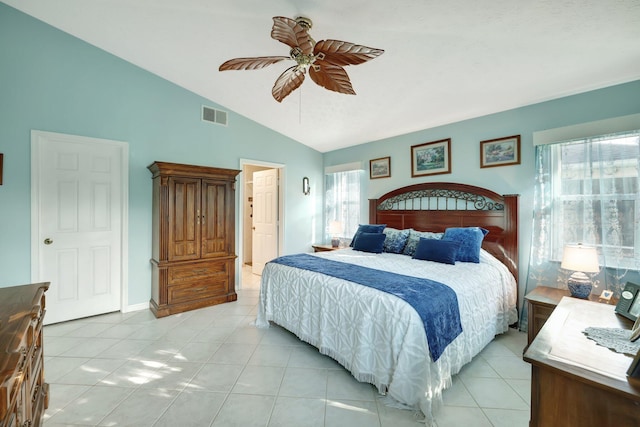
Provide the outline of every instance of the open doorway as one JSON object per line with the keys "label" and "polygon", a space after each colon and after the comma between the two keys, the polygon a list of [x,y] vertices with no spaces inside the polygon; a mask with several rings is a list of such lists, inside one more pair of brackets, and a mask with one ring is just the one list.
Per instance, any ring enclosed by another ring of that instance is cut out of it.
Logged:
{"label": "open doorway", "polygon": [[264,263],[281,254],[281,250],[283,246],[284,213],[284,192],[281,184],[284,180],[284,165],[253,160],[241,159],[240,164],[242,172],[239,192],[240,204],[242,211],[239,233],[240,288],[247,283],[259,283],[259,279]]}

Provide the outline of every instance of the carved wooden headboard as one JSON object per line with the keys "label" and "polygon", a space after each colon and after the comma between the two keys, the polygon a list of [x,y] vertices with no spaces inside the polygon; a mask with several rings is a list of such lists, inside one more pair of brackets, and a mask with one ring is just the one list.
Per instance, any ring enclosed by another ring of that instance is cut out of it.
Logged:
{"label": "carved wooden headboard", "polygon": [[369,224],[385,224],[389,227],[400,229],[412,228],[419,231],[443,232],[447,227],[459,227],[478,226],[489,230],[483,241],[483,248],[504,263],[518,282],[518,207],[519,195],[500,195],[488,189],[464,184],[440,182],[429,182],[403,187],[389,192],[377,199],[369,199]]}

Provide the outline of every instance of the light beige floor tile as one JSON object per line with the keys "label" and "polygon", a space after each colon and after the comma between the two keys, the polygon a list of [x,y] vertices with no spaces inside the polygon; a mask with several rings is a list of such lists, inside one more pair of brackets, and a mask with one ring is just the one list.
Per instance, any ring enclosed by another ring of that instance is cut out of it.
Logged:
{"label": "light beige floor tile", "polygon": [[283,367],[256,366],[246,366],[241,374],[232,390],[232,393],[270,395],[275,396],[278,394],[285,370]]}
{"label": "light beige floor tile", "polygon": [[175,390],[182,391],[191,381],[191,380],[202,367],[202,363],[182,362],[172,360],[167,362],[154,371],[147,381],[140,385],[141,388],[152,388],[170,390]]}
{"label": "light beige floor tile", "polygon": [[436,413],[435,418],[437,427],[492,427],[492,424],[480,408],[452,407],[454,406],[444,406]]}
{"label": "light beige floor tile", "polygon": [[73,371],[83,364],[90,360],[90,358],[55,357],[48,357],[44,360],[46,371],[46,381],[50,383],[55,383],[60,378]]}
{"label": "light beige floor tile", "polygon": [[230,364],[237,364],[242,365],[246,364],[252,355],[256,347],[254,344],[245,344],[223,343],[209,361],[213,363]]}
{"label": "light beige floor tile", "polygon": [[77,338],[82,340],[76,345],[61,354],[61,356],[68,357],[96,357],[103,352],[120,341],[119,339],[103,338],[92,337],[88,338]]}
{"label": "light beige floor tile", "polygon": [[462,381],[457,376],[453,378],[452,386],[444,391],[442,396],[444,405],[451,406],[479,407],[478,405],[469,392]]}
{"label": "light beige floor tile", "polygon": [[328,399],[326,406],[326,412],[325,419],[326,425],[334,427],[380,427],[380,422],[377,410],[377,406],[375,401],[358,401],[350,400]]}
{"label": "light beige floor tile", "polygon": [[138,389],[129,394],[121,403],[100,422],[99,426],[134,426],[139,427],[152,426],[162,413],[168,408],[175,398],[178,392],[172,390],[152,389]]}
{"label": "light beige floor tile", "polygon": [[248,363],[249,365],[272,366],[278,366],[287,367],[293,347],[287,346],[259,345],[258,344]]}
{"label": "light beige floor tile", "polygon": [[193,378],[186,389],[195,390],[211,391],[222,392],[230,392],[240,375],[244,367],[243,365],[229,365],[206,363],[201,369]]}
{"label": "light beige floor tile", "polygon": [[271,396],[250,395],[238,394],[230,394],[212,423],[212,427],[229,427],[233,426],[244,427],[263,427],[267,425],[270,416],[275,402],[275,397]]}
{"label": "light beige floor tile", "polygon": [[520,358],[515,356],[492,356],[490,357],[485,357],[485,359],[490,366],[503,378],[516,379],[529,379],[531,375],[531,365]]}
{"label": "light beige floor tile", "polygon": [[483,378],[463,378],[464,384],[478,404],[480,406],[484,408],[511,409],[517,409],[524,410],[528,409],[528,405],[524,401],[503,379]]}
{"label": "light beige floor tile", "polygon": [[89,390],[90,386],[67,384],[50,384],[49,397],[49,405],[45,412],[44,419],[46,424],[49,419],[56,413],[64,408],[79,396]]}
{"label": "light beige floor tile", "polygon": [[88,360],[66,374],[56,379],[56,383],[61,384],[92,385],[98,384],[99,382],[125,363],[125,361],[120,359],[101,359],[96,358]]}
{"label": "light beige floor tile", "polygon": [[347,371],[343,369],[344,370],[331,370],[328,372],[327,387],[327,399],[343,399],[354,400],[375,401],[377,392],[375,392],[374,388],[371,384],[359,382]]}
{"label": "light beige floor tile", "polygon": [[484,409],[484,412],[492,423],[494,427],[529,427],[530,412],[526,410],[496,409]]}
{"label": "light beige floor tile", "polygon": [[93,386],[51,417],[50,422],[53,424],[65,424],[96,425],[133,391],[127,388],[115,387]]}
{"label": "light beige floor tile", "polygon": [[150,381],[157,375],[156,372],[160,366],[157,362],[153,362],[142,360],[127,360],[122,365],[100,381],[100,384],[106,386],[114,386],[130,388],[136,388],[145,383]]}
{"label": "light beige floor tile", "polygon": [[499,374],[491,367],[484,358],[477,356],[469,363],[463,367],[457,376],[461,378],[473,377],[478,378],[500,378]]}
{"label": "light beige floor tile", "polygon": [[268,427],[325,427],[325,400],[317,398],[302,398],[279,396],[276,400],[275,406],[269,422]]}
{"label": "light beige floor tile", "polygon": [[189,342],[180,348],[179,352],[174,355],[172,359],[173,360],[185,362],[207,362],[219,348],[222,343],[218,342]]}
{"label": "light beige floor tile", "polygon": [[218,393],[188,390],[180,393],[167,410],[162,415],[153,426],[156,427],[196,427],[209,426],[221,408],[227,396],[227,393]]}
{"label": "light beige floor tile", "polygon": [[285,372],[279,394],[281,396],[312,398],[325,398],[327,391],[328,371],[324,369],[310,369],[304,368],[288,367]]}
{"label": "light beige floor tile", "polygon": [[524,380],[516,379],[504,379],[520,396],[530,407],[531,397],[531,380],[529,379]]}
{"label": "light beige floor tile", "polygon": [[288,366],[293,367],[318,368],[319,369],[331,369],[344,370],[342,366],[337,363],[334,359],[320,353],[317,348],[307,344],[307,345],[298,347],[292,350],[292,351]]}

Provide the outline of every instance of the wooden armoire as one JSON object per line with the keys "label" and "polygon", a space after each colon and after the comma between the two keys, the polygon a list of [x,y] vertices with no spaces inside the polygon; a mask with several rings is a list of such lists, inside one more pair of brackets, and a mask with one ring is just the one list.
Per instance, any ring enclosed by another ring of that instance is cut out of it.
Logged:
{"label": "wooden armoire", "polygon": [[157,318],[194,309],[236,300],[235,283],[235,183],[238,170],[160,162],[156,161],[148,167],[152,174],[153,183],[152,292],[150,308]]}

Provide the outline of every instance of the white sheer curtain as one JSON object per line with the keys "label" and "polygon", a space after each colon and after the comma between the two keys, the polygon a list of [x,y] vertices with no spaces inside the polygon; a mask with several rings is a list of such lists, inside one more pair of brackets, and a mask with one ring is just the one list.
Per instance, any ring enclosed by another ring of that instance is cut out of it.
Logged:
{"label": "white sheer curtain", "polygon": [[[572,272],[560,269],[563,245],[579,243],[597,247],[600,271],[592,276],[594,287],[592,293],[599,294],[606,289],[612,290],[617,298],[628,280],[640,284],[640,182],[639,178],[640,158],[640,130],[545,145],[537,145],[536,150],[536,178],[535,182],[532,245],[526,287],[526,293],[538,286],[565,288],[567,279]],[[522,315],[521,328],[526,327],[526,316]]]}
{"label": "white sheer curtain", "polygon": [[337,221],[340,225],[340,231],[337,235],[341,240],[345,241],[351,238],[357,229],[360,222],[360,191],[362,174],[362,170],[351,170],[325,174],[325,239],[328,241],[333,237],[329,231],[330,224]]}

